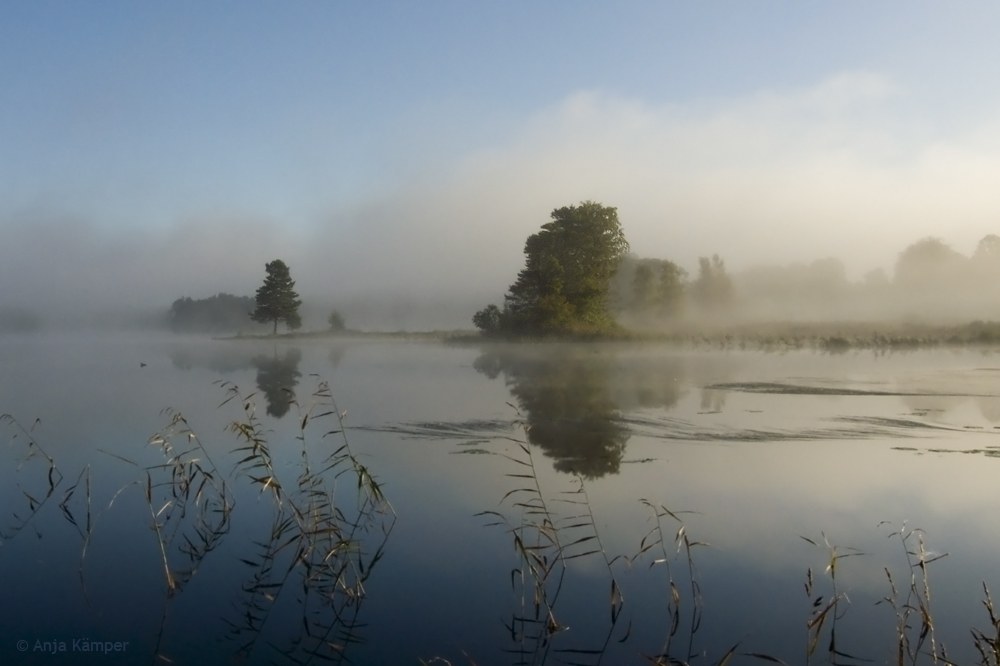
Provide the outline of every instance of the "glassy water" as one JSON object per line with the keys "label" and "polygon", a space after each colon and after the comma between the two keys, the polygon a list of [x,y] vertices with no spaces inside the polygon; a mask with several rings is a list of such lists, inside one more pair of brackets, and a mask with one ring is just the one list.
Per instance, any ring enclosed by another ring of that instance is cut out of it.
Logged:
{"label": "glassy water", "polygon": [[[667,346],[579,345],[462,346],[400,341],[255,342],[115,335],[54,335],[0,338],[0,413],[4,413],[0,500],[1,655],[4,663],[152,663],[160,656],[175,663],[420,663],[648,663],[658,655],[714,665],[735,645],[737,661],[760,663],[749,652],[804,664],[811,640],[817,639],[813,660],[827,661],[834,618],[836,651],[882,663],[894,662],[898,623],[913,579],[913,609],[925,602],[925,570],[936,640],[957,663],[976,662],[970,628],[989,630],[982,583],[1000,589],[997,473],[1000,469],[1000,358],[987,351],[930,350],[886,355],[678,350]],[[908,634],[916,643],[921,617],[911,611]]]}

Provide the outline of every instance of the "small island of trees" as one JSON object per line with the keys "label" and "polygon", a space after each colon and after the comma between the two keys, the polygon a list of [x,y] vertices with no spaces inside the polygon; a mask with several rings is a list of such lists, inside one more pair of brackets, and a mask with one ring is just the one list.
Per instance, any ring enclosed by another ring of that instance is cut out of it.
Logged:
{"label": "small island of trees", "polygon": [[569,206],[554,210],[551,215],[552,221],[543,225],[541,231],[529,237],[525,245],[526,264],[504,299],[503,308],[491,304],[474,315],[473,323],[487,335],[521,336],[542,335],[598,335],[616,331],[617,325],[606,307],[610,281],[629,248],[618,218],[617,209],[586,200],[578,206]]}

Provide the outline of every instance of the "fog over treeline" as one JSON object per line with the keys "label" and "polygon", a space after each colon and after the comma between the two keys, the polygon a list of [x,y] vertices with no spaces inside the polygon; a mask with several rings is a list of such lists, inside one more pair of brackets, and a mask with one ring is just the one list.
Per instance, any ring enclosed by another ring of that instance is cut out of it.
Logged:
{"label": "fog over treeline", "polygon": [[[1000,318],[990,307],[983,280],[956,277],[980,265],[975,243],[992,232],[1000,210],[993,185],[1000,176],[1000,125],[983,121],[966,130],[914,129],[904,121],[911,104],[890,77],[850,70],[806,86],[759,91],[712,100],[655,103],[587,89],[560,98],[512,124],[494,140],[455,144],[445,155],[428,150],[432,139],[401,156],[395,149],[380,157],[386,176],[353,196],[323,188],[307,164],[301,167],[306,190],[276,188],[298,203],[287,210],[244,195],[191,200],[185,190],[164,190],[159,198],[142,195],[158,181],[105,178],[99,168],[80,174],[90,186],[79,189],[41,186],[0,207],[0,304],[13,328],[66,325],[154,323],[179,298],[203,299],[221,293],[251,297],[264,278],[264,264],[279,257],[289,266],[301,298],[304,329],[324,328],[331,307],[339,309],[351,329],[471,329],[471,316],[486,303],[498,303],[524,264],[524,244],[556,208],[590,199],[617,208],[625,234],[636,256],[674,262],[696,283],[701,259],[719,255],[735,290],[727,315],[748,318]],[[965,259],[948,258],[925,288],[905,288],[895,262],[908,245],[935,235]],[[449,127],[405,124],[407,136],[448,137]],[[686,318],[700,313],[694,299],[684,310]]]}
{"label": "fog over treeline", "polygon": [[850,279],[842,261],[832,257],[781,265],[760,265],[729,273],[721,256],[701,257],[697,271],[690,273],[669,260],[645,258],[632,254],[625,259],[612,282],[609,305],[622,323],[635,328],[661,328],[683,323],[718,324],[769,322],[869,321],[882,322],[897,320],[926,323],[958,323],[970,320],[1000,320],[1000,237],[991,234],[983,238],[970,256],[961,254],[936,237],[921,238],[902,250],[890,271],[875,267],[858,279]]}
{"label": "fog over treeline", "polygon": [[[470,329],[472,313],[512,283],[524,259],[510,251],[475,266],[454,247],[432,268],[421,265],[436,258],[419,247],[389,268],[393,255],[378,255],[379,244],[366,233],[340,244],[309,243],[280,231],[266,220],[219,219],[183,225],[157,234],[109,236],[77,221],[52,221],[20,228],[16,243],[0,246],[0,278],[6,287],[0,298],[0,329],[7,332],[85,326],[169,329],[170,307],[180,299],[208,299],[222,293],[251,298],[263,279],[265,262],[282,256],[289,265],[303,301],[304,330],[324,329],[332,307],[342,313],[350,329],[375,330]],[[1000,319],[1000,237],[989,234],[969,253],[961,253],[939,238],[928,237],[901,244],[895,262],[850,275],[844,261],[836,257],[804,258],[800,261],[732,267],[724,255],[644,257],[633,251],[622,263],[610,286],[609,308],[622,324],[639,329],[669,328],[677,324],[718,326],[748,322],[875,321],[899,320],[938,323]],[[471,247],[469,256],[485,258],[481,248]],[[374,242],[372,248],[362,252],[361,239]],[[249,318],[242,330],[256,330]]]}

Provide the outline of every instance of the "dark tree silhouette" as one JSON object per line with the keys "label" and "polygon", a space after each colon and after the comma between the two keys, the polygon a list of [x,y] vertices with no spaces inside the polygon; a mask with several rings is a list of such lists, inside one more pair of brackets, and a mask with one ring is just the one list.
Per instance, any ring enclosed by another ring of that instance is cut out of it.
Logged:
{"label": "dark tree silhouette", "polygon": [[331,331],[336,332],[342,332],[346,329],[344,317],[335,309],[331,311],[331,312],[327,320],[330,326]]}
{"label": "dark tree silhouette", "polygon": [[289,410],[291,402],[295,398],[294,390],[302,373],[298,369],[301,358],[301,353],[297,348],[286,351],[284,357],[272,356],[258,356],[253,359],[253,364],[258,370],[256,379],[257,387],[264,395],[267,402],[267,414],[279,418],[285,415]]}
{"label": "dark tree silhouette", "polygon": [[295,283],[290,276],[289,268],[280,260],[275,260],[266,264],[267,275],[263,284],[256,292],[256,309],[250,315],[252,320],[263,323],[273,322],[274,326],[272,334],[276,334],[278,321],[284,321],[290,330],[301,328],[301,319],[298,313],[298,309],[301,304],[297,293],[293,290]]}
{"label": "dark tree silhouette", "polygon": [[237,330],[248,327],[246,320],[248,309],[254,306],[254,299],[248,296],[238,297],[224,292],[207,298],[195,300],[188,297],[177,299],[172,305],[168,315],[170,328],[176,332],[215,332]]}
{"label": "dark tree silhouette", "polygon": [[503,374],[510,391],[526,418],[528,441],[540,447],[547,456],[553,459],[555,469],[591,478],[618,473],[630,431],[622,422],[616,405],[610,396],[608,376],[611,360],[604,355],[580,355],[569,349],[557,348],[542,354],[525,354],[499,349],[485,353],[475,360],[474,365],[477,371],[492,378]]}
{"label": "dark tree silhouette", "polygon": [[477,371],[492,379],[502,377],[526,422],[526,435],[529,442],[539,447],[553,461],[556,470],[592,478],[619,472],[631,431],[624,412],[642,408],[671,409],[685,393],[684,367],[671,357],[637,363],[613,351],[594,349],[586,346],[554,345],[543,348],[497,345],[487,349],[472,364]]}

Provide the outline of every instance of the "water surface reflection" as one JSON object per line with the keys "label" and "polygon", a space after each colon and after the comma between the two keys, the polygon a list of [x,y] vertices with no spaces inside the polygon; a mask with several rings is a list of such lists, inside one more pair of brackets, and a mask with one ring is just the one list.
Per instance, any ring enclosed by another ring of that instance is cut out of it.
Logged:
{"label": "water surface reflection", "polygon": [[297,348],[286,349],[283,355],[279,356],[276,350],[270,355],[253,356],[252,363],[257,370],[256,381],[257,388],[263,393],[267,403],[267,414],[279,419],[288,412],[295,397],[295,389],[302,374],[298,369],[302,358],[302,352]]}
{"label": "water surface reflection", "polygon": [[525,420],[528,441],[540,447],[554,461],[555,469],[591,478],[618,473],[630,431],[621,421],[619,408],[611,396],[610,383],[613,358],[606,354],[590,353],[574,347],[559,346],[531,353],[522,353],[503,347],[488,351],[477,358],[474,363],[476,370],[492,379],[502,376]]}
{"label": "water surface reflection", "polygon": [[[512,569],[530,573],[512,548],[511,532],[484,527],[483,511],[502,512],[515,527],[538,523],[530,538],[546,542],[550,523],[562,531],[566,583],[545,579],[558,630],[547,663],[647,663],[640,654],[658,655],[671,620],[665,567],[650,563],[677,554],[677,523],[660,508],[697,510],[683,516],[691,538],[713,544],[695,551],[705,608],[691,663],[715,664],[738,639],[742,650],[770,653],[797,664],[810,609],[802,587],[807,567],[823,571],[822,554],[798,537],[857,547],[868,554],[850,558],[837,574],[852,603],[839,630],[845,651],[882,663],[892,641],[894,616],[873,602],[888,594],[884,566],[905,578],[902,549],[874,526],[884,519],[927,529],[929,544],[952,555],[931,566],[940,639],[958,663],[972,663],[969,627],[982,625],[981,581],[1000,589],[995,358],[966,351],[884,356],[692,352],[658,346],[572,345],[460,347],[409,343],[79,339],[0,341],[0,412],[12,412],[29,425],[37,415],[43,422],[30,434],[57,465],[58,475],[12,423],[0,424],[5,440],[17,434],[0,465],[0,571],[8,601],[0,608],[0,662],[48,663],[52,658],[20,658],[11,648],[19,639],[63,635],[135,641],[147,663],[160,650],[177,663],[223,662],[256,635],[248,663],[308,660],[328,629],[335,645],[322,656],[357,663],[512,663],[510,634],[497,619],[522,618],[520,590],[530,606],[532,585],[512,590]],[[325,543],[333,515],[357,495],[355,480],[316,482],[343,442],[332,404],[308,423],[305,453],[297,404],[313,404],[318,379],[335,373],[338,410],[347,411],[347,439],[400,515],[390,540],[369,542],[363,563],[353,549],[338,551],[364,572],[364,603],[343,587],[339,607],[329,606],[339,576],[316,577],[340,543]],[[220,379],[256,392],[261,430],[284,493],[279,504],[267,501],[269,471],[238,467],[247,443],[224,426],[247,420],[237,399],[221,407]],[[210,550],[201,539],[221,531],[199,509],[210,497],[207,483],[200,499],[172,497],[173,479],[198,493],[196,464],[233,491],[230,531]],[[205,449],[190,451],[183,431],[171,440],[178,467],[164,466],[164,452],[148,445],[150,434],[163,430],[167,406],[182,410]],[[521,520],[511,502],[548,502],[548,518]],[[164,558],[179,584],[163,626]],[[530,451],[537,494],[510,491],[525,487],[523,456]],[[690,611],[682,541],[680,568],[674,571]],[[559,548],[533,550],[548,567]],[[292,563],[296,573],[275,596]]]}

